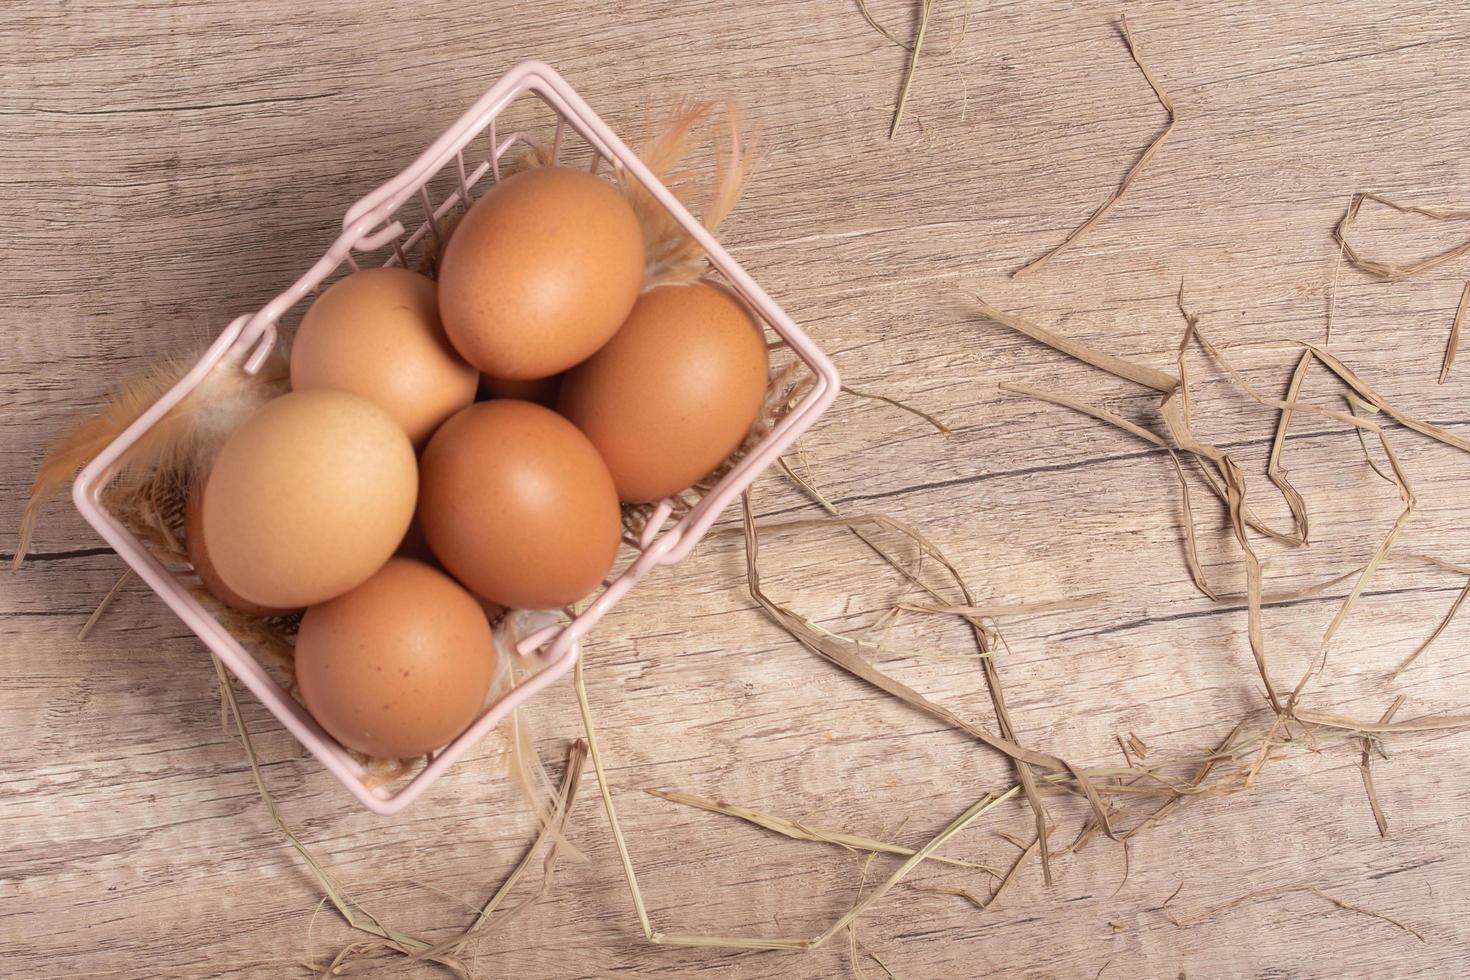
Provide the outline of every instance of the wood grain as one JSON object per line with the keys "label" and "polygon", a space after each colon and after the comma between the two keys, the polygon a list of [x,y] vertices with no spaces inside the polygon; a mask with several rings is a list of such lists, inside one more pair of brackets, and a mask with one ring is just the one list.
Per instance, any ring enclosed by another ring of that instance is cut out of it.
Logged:
{"label": "wood grain", "polygon": [[[1469,205],[1470,11],[1426,0],[1292,4],[1138,2],[1125,11],[1151,68],[1174,99],[1180,120],[1165,149],[1090,234],[1020,282],[1008,273],[1055,244],[1109,194],[1163,119],[1119,36],[1113,4],[969,3],[938,1],[899,136],[885,139],[907,54],[872,31],[846,1],[393,4],[385,1],[9,3],[0,14],[0,220],[0,528],[15,525],[37,456],[73,413],[160,356],[194,346],[273,295],[325,246],[348,204],[406,163],[505,67],[522,56],[544,57],[615,125],[680,93],[739,98],[759,122],[769,157],[723,237],[740,260],[835,357],[853,386],[913,402],[954,427],[950,438],[883,404],[843,398],[802,445],[815,476],[838,501],[918,524],[963,567],[988,604],[1106,595],[1107,604],[1012,618],[1000,671],[1021,742],[1087,764],[1117,761],[1116,735],[1137,732],[1157,759],[1213,746],[1259,698],[1240,607],[1207,603],[1188,583],[1169,463],[1160,451],[1066,411],[998,392],[1002,380],[1081,393],[1147,425],[1147,396],[970,314],[959,288],[1114,354],[1169,371],[1182,324],[1173,303],[1182,277],[1205,330],[1265,392],[1284,392],[1302,339],[1320,343],[1336,254],[1330,231],[1355,190],[1434,208]],[[197,642],[146,589],[130,584],[89,643],[74,636],[122,566],[61,502],[38,530],[35,556],[0,592],[0,954],[11,977],[296,976],[350,941],[258,804],[239,745],[221,731],[213,676]],[[1451,976],[1469,973],[1466,733],[1396,736],[1373,776],[1392,834],[1380,838],[1358,774],[1359,743],[1345,741],[1270,768],[1249,796],[1195,803],[1133,842],[1126,882],[1121,850],[1102,841],[1059,862],[1049,889],[1033,861],[990,909],[902,886],[859,924],[859,939],[900,977]],[[687,791],[917,846],[1012,773],[999,757],[835,672],[775,629],[743,593],[739,538],[723,533],[619,605],[589,645],[589,685],[624,822],[656,925],[667,932],[815,933],[852,904],[865,859],[821,844],[795,842],[643,794],[644,787]],[[518,858],[530,825],[487,745],[399,819],[368,817],[254,702],[245,701],[271,787],[302,834],[365,906],[409,929],[460,925]],[[583,791],[570,836],[587,861],[564,860],[553,898],[480,943],[474,962],[485,976],[833,977],[852,970],[845,941],[803,955],[652,948],[641,939],[595,794]],[[1402,717],[1467,710],[1467,621],[1458,621],[1393,685],[1384,678],[1435,626],[1464,580],[1421,563],[1393,560],[1380,571],[1335,643],[1311,705],[1374,719],[1402,692]],[[1332,348],[1395,404],[1463,436],[1470,433],[1464,378],[1434,382],[1468,264],[1461,260],[1397,285],[1341,270]],[[1397,514],[1397,493],[1371,473],[1346,425],[1299,414],[1284,459],[1312,514],[1310,551],[1266,548],[1268,591],[1300,587],[1364,562]],[[860,546],[836,532],[773,536],[762,551],[768,589],[832,630],[862,634],[904,590]],[[1392,424],[1387,428],[1420,500],[1400,547],[1467,563],[1470,459]],[[967,717],[993,721],[961,624],[910,615],[882,633],[882,667]],[[1232,449],[1261,488],[1275,420],[1199,359],[1195,408],[1201,435]],[[1346,588],[1265,610],[1273,669],[1289,685],[1308,663]],[[1406,260],[1448,248],[1468,231],[1373,213],[1354,231],[1362,247]],[[1158,910],[1182,883],[1169,907],[1183,922],[1255,890],[1305,884],[1412,925],[1427,941],[1299,892],[1249,903],[1185,929]],[[1012,805],[954,841],[946,854],[1006,867],[1017,852],[994,831],[1026,832],[1029,812]],[[580,726],[566,685],[533,708],[543,758],[557,761]],[[1243,586],[1224,528],[1201,537],[1201,562],[1235,591]],[[811,512],[774,477],[758,486],[762,516]],[[915,29],[918,3],[869,0],[876,17],[901,37]],[[980,875],[932,865],[913,880],[985,893]],[[1306,395],[1341,408],[1339,389],[1314,370]],[[1282,522],[1286,509],[1262,491],[1262,516]]]}

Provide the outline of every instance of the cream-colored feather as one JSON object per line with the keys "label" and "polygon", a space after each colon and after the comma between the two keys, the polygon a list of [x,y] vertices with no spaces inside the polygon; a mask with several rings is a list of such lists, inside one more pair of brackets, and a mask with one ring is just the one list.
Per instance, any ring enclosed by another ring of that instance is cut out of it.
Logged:
{"label": "cream-colored feather", "polygon": [[[660,117],[646,117],[644,138],[638,149],[640,159],[686,207],[698,211],[696,200],[703,197],[702,223],[713,233],[737,204],[757,158],[741,111],[730,101],[722,117],[712,116],[713,103],[680,99]],[[646,258],[644,289],[666,284],[693,282],[709,270],[704,252],[665,208],[632,177],[622,170],[618,172],[619,185],[633,208],[643,230]],[[703,169],[693,161],[702,138],[709,143],[711,162]]]}
{"label": "cream-colored feather", "polygon": [[[186,483],[192,475],[207,468],[216,450],[233,429],[263,402],[285,391],[287,368],[285,356],[277,352],[256,375],[246,375],[241,369],[244,354],[225,357],[190,394],[153,426],[123,455],[119,472],[120,492],[132,491],[156,495],[165,486]],[[109,396],[98,411],[82,413],[72,431],[50,448],[41,460],[19,528],[14,565],[18,569],[29,549],[40,510],[88,463],[182,378],[193,362],[192,358],[168,358]]]}
{"label": "cream-colored feather", "polygon": [[714,135],[714,161],[715,171],[710,198],[702,219],[703,224],[713,234],[737,205],[758,159],[756,137],[746,128],[743,111],[731,100],[726,103],[725,128]]}
{"label": "cream-colored feather", "polygon": [[[541,826],[552,830],[556,787],[535,749],[534,738],[523,711],[518,709],[500,726],[506,745],[506,770],[511,780],[532,810]],[[505,614],[493,631],[497,656],[497,668],[487,700],[497,699],[541,669],[536,657],[522,655],[517,648],[521,638],[561,620],[558,614],[533,611],[512,611]]]}
{"label": "cream-colored feather", "polygon": [[[65,436],[48,449],[37,469],[30,495],[20,523],[13,565],[18,569],[28,551],[41,508],[92,459],[99,453],[179,379],[187,368],[187,362],[171,359],[153,366],[143,377],[125,385],[106,400],[100,411],[85,417]],[[168,444],[168,439],[155,428],[135,445],[133,455],[146,456],[161,452]]]}

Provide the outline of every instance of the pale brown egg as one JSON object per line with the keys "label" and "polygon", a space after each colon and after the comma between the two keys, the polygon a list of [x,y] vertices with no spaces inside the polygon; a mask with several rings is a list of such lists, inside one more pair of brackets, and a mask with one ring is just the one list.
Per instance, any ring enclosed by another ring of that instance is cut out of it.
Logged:
{"label": "pale brown egg", "polygon": [[553,409],[557,402],[563,374],[557,374],[544,378],[521,380],[494,378],[482,375],[480,388],[485,398],[492,399],[512,399],[533,402]]}
{"label": "pale brown egg", "polygon": [[449,342],[439,319],[436,284],[421,274],[398,267],[363,269],[335,283],[311,305],[301,322],[291,348],[290,377],[293,391],[328,388],[353,392],[375,402],[399,423],[416,446],[421,445],[443,420],[475,399],[479,372],[460,357]]}
{"label": "pale brown egg", "polygon": [[769,360],[766,344],[756,320],[742,302],[726,289],[708,282],[657,287],[645,293],[613,340],[566,375],[560,391],[559,410],[588,436],[604,458],[624,502],[652,502],[689,487],[716,468],[741,444],[759,413],[768,385]]}
{"label": "pale brown egg", "polygon": [[405,433],[383,409],[358,395],[326,388],[286,394],[265,404],[228,439],[218,454],[204,492],[203,530],[216,571],[230,590],[250,602],[269,607],[298,608],[333,598],[364,582],[395,552],[413,516],[417,487],[417,469],[413,449]]}
{"label": "pale brown egg", "polygon": [[545,609],[566,605],[586,595],[602,581],[614,560],[621,536],[621,514],[613,481],[595,448],[573,425],[549,409],[523,401],[495,400],[475,404],[452,417],[436,432],[422,454],[419,520],[431,550],[449,572],[475,593],[509,608]]}
{"label": "pale brown egg", "polygon": [[471,207],[455,230],[443,257],[439,277],[440,312],[450,340],[464,357],[487,374],[502,379],[539,379],[562,371],[591,355],[613,335],[635,302],[642,282],[644,254],[641,227],[630,205],[610,183],[583,170],[545,166],[504,179]]}
{"label": "pale brown egg", "polygon": [[207,590],[228,607],[248,614],[260,616],[276,616],[291,612],[286,608],[273,608],[250,602],[233,592],[224,582],[215,569],[204,537],[202,504],[204,480],[195,480],[186,499],[184,515],[185,545],[189,561],[195,573]]}
{"label": "pale brown egg", "polygon": [[490,624],[478,601],[446,575],[419,561],[395,557],[361,585],[334,599],[308,608],[301,622],[295,648],[295,670],[303,700],[317,722],[344,746],[378,758],[406,758],[425,754],[451,741],[470,725],[482,709],[494,674],[495,655]]}

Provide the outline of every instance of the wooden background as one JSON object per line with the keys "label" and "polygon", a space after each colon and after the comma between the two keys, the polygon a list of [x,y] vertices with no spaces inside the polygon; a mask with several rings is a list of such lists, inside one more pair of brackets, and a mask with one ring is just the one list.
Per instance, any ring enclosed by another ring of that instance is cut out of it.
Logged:
{"label": "wooden background", "polygon": [[[951,438],[883,405],[842,399],[802,445],[817,480],[841,502],[915,522],[956,558],[989,603],[1103,596],[1098,606],[1002,620],[1011,647],[999,664],[1021,740],[1088,765],[1117,762],[1115,734],[1138,733],[1157,760],[1200,752],[1260,702],[1239,607],[1210,605],[1187,582],[1168,459],[1091,420],[997,392],[1005,379],[1070,390],[1147,421],[1152,399],[971,315],[961,287],[1121,355],[1168,369],[1182,325],[1173,302],[1182,277],[1205,328],[1267,392],[1283,392],[1299,338],[1320,342],[1337,249],[1329,233],[1353,191],[1375,190],[1423,205],[1470,206],[1470,11],[1442,2],[1033,4],[937,2],[906,123],[886,139],[905,54],[873,32],[847,0],[712,3],[58,2],[23,0],[0,11],[0,527],[14,527],[39,453],[75,413],[157,358],[192,347],[275,294],[323,249],[349,203],[402,166],[508,65],[526,55],[549,60],[616,126],[681,93],[741,99],[759,122],[770,156],[722,238],[859,387],[904,399],[947,420]],[[89,643],[76,632],[123,566],[62,501],[48,511],[28,564],[0,581],[0,954],[8,976],[297,976],[351,940],[267,819],[237,743],[220,729],[215,681],[199,642],[142,586],[130,585]],[[1059,861],[1049,889],[1034,864],[990,910],[901,886],[860,923],[859,939],[898,976],[1453,976],[1470,972],[1467,733],[1399,736],[1376,774],[1392,834],[1376,833],[1350,744],[1293,750],[1246,796],[1198,802],[1134,842],[1126,882],[1121,849],[1104,841]],[[758,936],[815,933],[853,903],[862,857],[774,836],[644,795],[645,787],[695,792],[917,845],[1012,773],[996,756],[829,668],[766,621],[743,590],[743,551],[728,534],[647,583],[602,624],[589,647],[589,684],[633,852],[658,929]],[[529,824],[488,743],[399,819],[370,817],[256,704],[246,700],[270,785],[304,838],[367,908],[410,929],[457,928],[518,858]],[[853,971],[845,941],[804,955],[651,948],[639,934],[589,772],[570,837],[589,861],[564,860],[554,896],[476,947],[482,975],[828,977]],[[866,633],[903,590],[841,532],[812,532],[767,543],[769,588],[829,628],[881,642],[884,669],[990,726],[989,701],[960,627],[918,616]],[[1382,568],[1332,650],[1309,704],[1374,718],[1402,691],[1405,716],[1467,709],[1466,623],[1460,621],[1395,685],[1385,674],[1426,636],[1464,580],[1410,560]],[[1337,291],[1333,348],[1402,407],[1466,435],[1470,364],[1434,383],[1467,261],[1391,286],[1344,267]],[[1287,462],[1313,513],[1315,543],[1304,553],[1269,547],[1268,591],[1300,587],[1362,563],[1398,513],[1395,491],[1372,475],[1344,425],[1298,417]],[[1470,563],[1464,456],[1393,426],[1389,429],[1420,499],[1399,549]],[[1176,134],[1120,206],[1077,247],[1021,281],[1007,273],[1058,240],[1107,195],[1165,119],[1117,33],[1123,11],[1179,111]],[[1196,357],[1199,431],[1240,455],[1257,487],[1275,420]],[[1277,683],[1295,682],[1346,589],[1266,610]],[[1369,213],[1361,234],[1380,255],[1414,257],[1458,241],[1467,229]],[[1186,929],[1158,908],[1182,884],[1169,909],[1187,920],[1251,890],[1303,883],[1411,924],[1426,940],[1298,893],[1252,902]],[[968,830],[947,853],[1007,864],[1030,815],[1015,804]],[[569,683],[531,710],[542,756],[557,766],[579,725]],[[1206,564],[1238,590],[1238,567],[1214,506],[1201,504]],[[770,477],[757,488],[761,515],[808,513],[796,494]],[[914,31],[918,3],[870,0],[876,16],[906,37]],[[928,865],[912,880],[986,890],[982,876]],[[1338,406],[1341,393],[1317,372],[1307,394]],[[1285,511],[1262,490],[1259,507],[1275,520]]]}

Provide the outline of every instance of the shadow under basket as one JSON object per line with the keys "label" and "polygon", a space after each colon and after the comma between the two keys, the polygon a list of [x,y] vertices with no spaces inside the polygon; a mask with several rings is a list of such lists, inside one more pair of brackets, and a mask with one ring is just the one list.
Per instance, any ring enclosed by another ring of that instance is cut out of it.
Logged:
{"label": "shadow under basket", "polygon": [[[386,816],[413,802],[484,735],[573,666],[585,633],[653,568],[682,561],[704,535],[723,509],[806,430],[836,397],[840,384],[833,364],[557,73],[538,61],[524,61],[511,69],[404,171],[347,209],[341,234],[307,272],[260,311],[234,319],[181,380],[82,471],[72,487],[79,512],[277,718],[366,808]],[[402,779],[380,786],[367,767],[328,735],[265,666],[249,637],[227,628],[196,596],[175,556],[157,554],[108,506],[107,491],[126,452],[224,361],[247,373],[259,372],[276,347],[278,323],[294,308],[339,277],[366,265],[416,265],[430,260],[442,241],[441,229],[475,199],[476,191],[501,179],[502,163],[519,142],[543,157],[596,172],[607,166],[641,184],[704,251],[715,274],[746,300],[762,321],[772,353],[771,388],[760,424],[730,461],[696,488],[656,504],[624,509],[625,539],[610,577],[564,620],[521,638],[519,650],[540,665],[533,674],[491,702],[469,728]]]}

